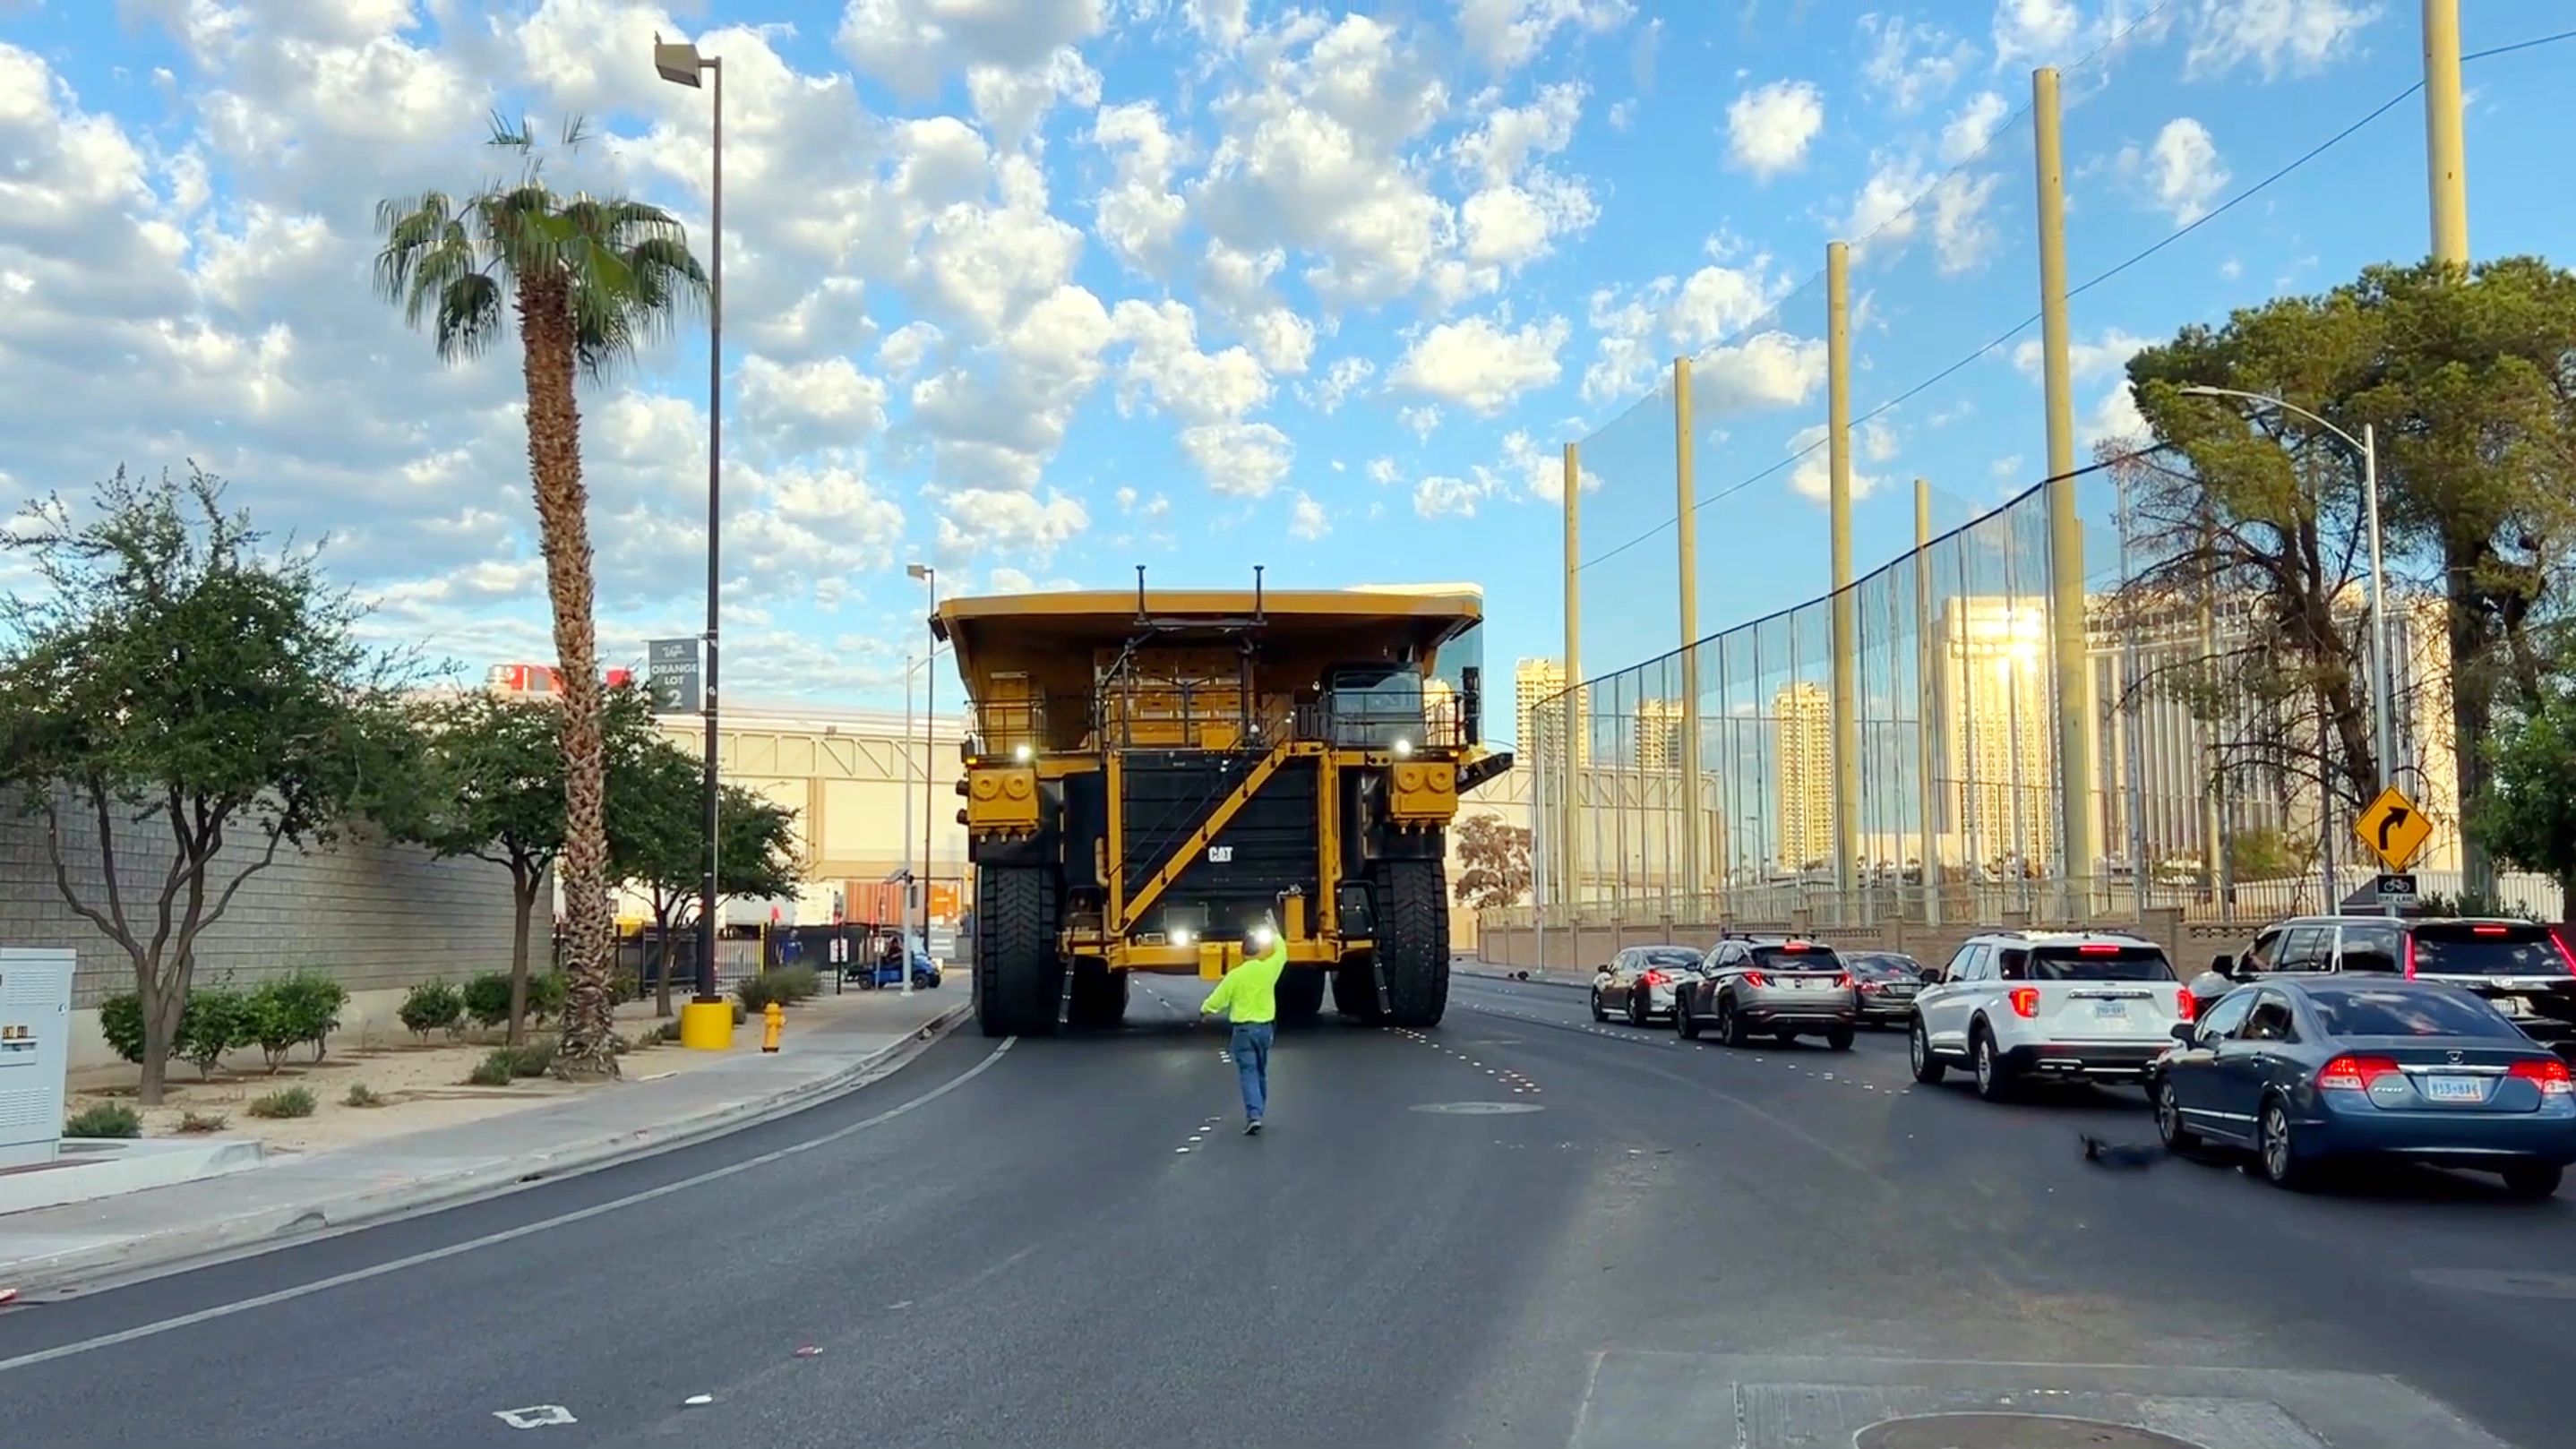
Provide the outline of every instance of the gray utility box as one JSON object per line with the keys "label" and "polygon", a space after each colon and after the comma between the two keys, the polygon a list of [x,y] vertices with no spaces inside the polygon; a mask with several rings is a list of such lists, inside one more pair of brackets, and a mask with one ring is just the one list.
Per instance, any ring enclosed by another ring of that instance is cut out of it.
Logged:
{"label": "gray utility box", "polygon": [[0,948],[0,1170],[56,1161],[66,1105],[74,952],[67,949]]}

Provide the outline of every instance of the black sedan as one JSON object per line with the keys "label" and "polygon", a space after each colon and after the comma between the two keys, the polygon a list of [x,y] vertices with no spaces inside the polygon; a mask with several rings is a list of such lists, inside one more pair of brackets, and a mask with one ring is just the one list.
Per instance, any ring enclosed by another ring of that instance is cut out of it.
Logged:
{"label": "black sedan", "polygon": [[1924,981],[1924,968],[1912,957],[1901,953],[1881,951],[1844,952],[1842,958],[1855,982],[1859,1024],[1873,1026],[1905,1026],[1909,1020],[1914,1000]]}
{"label": "black sedan", "polygon": [[2148,1080],[2160,1136],[2169,1148],[2186,1151],[2205,1142],[2252,1149],[2266,1178],[2283,1187],[2299,1186],[2328,1160],[2373,1157],[2498,1172],[2514,1195],[2545,1199],[2557,1190],[2565,1167],[2576,1160],[2576,1083],[2565,1060],[2529,1039],[2494,1006],[2464,989],[2435,983],[2330,976],[2308,980],[2277,976],[2230,992],[2197,1021],[2175,1026],[2176,1046],[2152,1066]]}

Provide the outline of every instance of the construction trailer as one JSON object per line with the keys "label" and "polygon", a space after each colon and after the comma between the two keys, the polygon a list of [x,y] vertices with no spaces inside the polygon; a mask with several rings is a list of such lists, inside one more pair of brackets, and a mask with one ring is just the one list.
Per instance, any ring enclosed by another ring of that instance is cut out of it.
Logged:
{"label": "construction trailer", "polygon": [[1440,1021],[1450,972],[1444,836],[1464,794],[1509,768],[1511,756],[1481,743],[1480,596],[1475,588],[1270,591],[1193,591],[1148,591],[1140,568],[1136,591],[1047,593],[945,600],[931,625],[952,646],[973,707],[959,791],[976,876],[975,985],[979,1022],[986,1035],[1048,1034],[1062,1025],[1114,1026],[1124,1018],[1134,972],[1223,977],[1275,921],[1291,965],[1278,990],[1283,1023],[1313,1020],[1328,994],[1344,1016],[1420,1028]]}

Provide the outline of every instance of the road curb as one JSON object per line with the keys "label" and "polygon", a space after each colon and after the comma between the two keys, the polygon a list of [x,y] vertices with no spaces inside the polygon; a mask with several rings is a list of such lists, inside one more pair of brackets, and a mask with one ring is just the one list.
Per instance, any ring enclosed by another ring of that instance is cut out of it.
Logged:
{"label": "road curb", "polygon": [[753,1100],[734,1103],[673,1120],[658,1128],[594,1137],[548,1152],[517,1157],[500,1166],[484,1165],[416,1177],[378,1190],[345,1195],[300,1207],[283,1207],[85,1249],[0,1264],[0,1285],[35,1298],[94,1278],[174,1271],[195,1263],[457,1205],[698,1143],[789,1114],[859,1086],[928,1049],[973,1014],[971,1000],[944,1010],[900,1039],[828,1075],[788,1086]]}

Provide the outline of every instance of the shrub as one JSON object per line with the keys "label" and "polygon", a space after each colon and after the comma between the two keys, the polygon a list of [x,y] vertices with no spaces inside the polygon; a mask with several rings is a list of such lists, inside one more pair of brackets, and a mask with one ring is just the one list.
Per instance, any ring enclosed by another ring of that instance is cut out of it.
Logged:
{"label": "shrub", "polygon": [[103,1038],[127,1062],[140,1063],[143,1057],[145,1030],[139,997],[132,992],[109,997],[100,1007],[100,1024]]}
{"label": "shrub", "polygon": [[635,972],[617,974],[611,980],[612,1004],[621,1004],[641,999],[641,980]]}
{"label": "shrub", "polygon": [[513,1075],[522,1078],[535,1078],[544,1076],[551,1070],[557,1051],[557,1038],[548,1036],[534,1038],[515,1049],[503,1048],[511,1053]]}
{"label": "shrub", "polygon": [[326,1057],[328,1036],[340,1026],[339,1016],[350,995],[345,985],[318,970],[299,970],[271,984],[285,1005],[297,1033],[296,1042],[313,1046],[312,1060],[319,1062]]}
{"label": "shrub", "polygon": [[250,999],[243,993],[226,986],[190,992],[184,1011],[178,1041],[179,1055],[196,1066],[205,1078],[227,1052],[256,1041]]}
{"label": "shrub", "polygon": [[511,1084],[515,1074],[514,1068],[516,1053],[506,1046],[494,1049],[470,1071],[467,1080],[469,1084],[481,1086],[506,1086]]}
{"label": "shrub", "polygon": [[818,996],[820,989],[820,977],[813,967],[797,966],[785,968],[768,973],[772,986],[772,992],[783,1004],[792,1005]]}
{"label": "shrub", "polygon": [[466,1013],[479,1025],[487,1029],[505,1024],[509,1017],[510,979],[506,973],[493,972],[479,975],[468,982],[463,991],[463,1003]]}
{"label": "shrub", "polygon": [[419,983],[411,988],[397,1013],[404,1026],[425,1042],[430,1032],[441,1029],[454,1030],[464,1020],[465,1008],[462,992],[442,981]]}
{"label": "shrub", "polygon": [[736,1018],[738,1025],[748,1013],[761,1012],[773,999],[784,1001],[776,993],[770,975],[763,973],[740,978],[734,989],[736,1004]]}
{"label": "shrub", "polygon": [[566,1007],[569,989],[568,976],[560,970],[552,970],[531,976],[528,986],[527,1009],[531,1020],[542,1021],[560,1016]]}
{"label": "shrub", "polygon": [[356,1108],[373,1108],[387,1105],[388,1099],[361,1082],[351,1085],[344,1099],[346,1105]]}
{"label": "shrub", "polygon": [[738,1027],[744,1025],[747,1020],[748,1013],[744,1005],[739,999],[732,1003],[732,1016],[733,1024]]}
{"label": "shrub", "polygon": [[284,1119],[310,1117],[316,1109],[317,1100],[310,1088],[299,1085],[268,1093],[251,1101],[245,1109],[251,1116],[267,1119]]}
{"label": "shrub", "polygon": [[191,1110],[184,1112],[176,1130],[184,1134],[204,1134],[222,1131],[228,1124],[228,1116],[219,1113],[203,1114]]}
{"label": "shrub", "polygon": [[677,1043],[681,1038],[681,1025],[677,1019],[661,1022],[653,1031],[654,1038],[663,1043]]}
{"label": "shrub", "polygon": [[261,1050],[269,1075],[277,1072],[289,1050],[304,1037],[296,1003],[280,981],[270,981],[254,989],[244,997],[246,1033]]}
{"label": "shrub", "polygon": [[100,1103],[85,1109],[69,1118],[62,1129],[62,1135],[67,1138],[139,1138],[142,1134],[142,1118],[133,1107],[120,1103]]}

